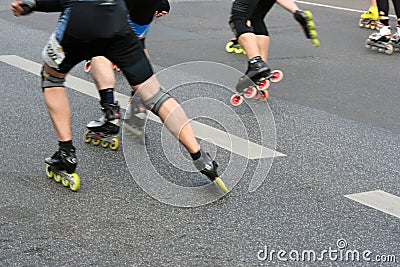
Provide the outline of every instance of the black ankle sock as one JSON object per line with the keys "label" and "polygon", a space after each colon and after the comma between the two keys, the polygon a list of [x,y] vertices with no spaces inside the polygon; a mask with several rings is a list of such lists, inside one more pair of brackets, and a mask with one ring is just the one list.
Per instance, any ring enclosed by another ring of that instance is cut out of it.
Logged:
{"label": "black ankle sock", "polygon": [[59,148],[66,151],[70,151],[75,149],[72,143],[72,140],[68,140],[70,141],[59,141]]}
{"label": "black ankle sock", "polygon": [[201,157],[201,153],[199,149],[199,151],[195,153],[190,153],[191,156],[193,160],[196,160],[200,158]]}
{"label": "black ankle sock", "polygon": [[100,102],[101,104],[105,103],[110,104],[114,104],[114,88],[106,88],[108,89],[99,90],[100,98]]}

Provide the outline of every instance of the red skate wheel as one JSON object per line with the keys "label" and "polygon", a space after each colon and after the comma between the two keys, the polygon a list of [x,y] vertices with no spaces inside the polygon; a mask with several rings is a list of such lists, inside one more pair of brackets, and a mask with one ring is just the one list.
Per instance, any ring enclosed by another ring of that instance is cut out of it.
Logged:
{"label": "red skate wheel", "polygon": [[267,90],[262,90],[261,92],[260,90],[261,97],[261,101],[266,102],[268,100],[269,96],[269,94]]}
{"label": "red skate wheel", "polygon": [[244,91],[244,97],[247,98],[254,98],[257,94],[257,89],[251,86],[247,88]]}
{"label": "red skate wheel", "polygon": [[84,66],[84,70],[86,73],[90,72],[91,68],[91,61],[89,60],[87,61],[86,61]]}
{"label": "red skate wheel", "polygon": [[238,106],[242,104],[244,99],[243,98],[243,97],[238,94],[234,94],[231,98],[231,104],[234,106]]}
{"label": "red skate wheel", "polygon": [[283,78],[283,72],[279,70],[274,70],[272,71],[273,77],[270,78],[270,81],[274,83],[276,83],[280,82]]}
{"label": "red skate wheel", "polygon": [[257,83],[259,90],[265,90],[269,88],[270,86],[270,81],[268,79],[262,78],[264,79],[260,80],[258,84]]}

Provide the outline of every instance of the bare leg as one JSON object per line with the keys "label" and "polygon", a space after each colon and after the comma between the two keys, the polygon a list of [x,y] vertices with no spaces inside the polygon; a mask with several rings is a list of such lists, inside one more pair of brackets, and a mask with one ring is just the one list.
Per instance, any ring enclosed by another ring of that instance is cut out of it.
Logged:
{"label": "bare leg", "polygon": [[115,77],[111,61],[110,61],[106,58],[102,56],[97,56],[99,57],[93,57],[91,60],[91,69],[93,78],[95,83],[98,90],[103,90],[109,88],[114,88],[115,84]]}
{"label": "bare leg", "polygon": [[[162,104],[158,112],[158,116],[167,128],[182,144],[188,151],[190,153],[195,153],[199,151],[200,147],[195,137],[193,130],[185,113],[181,106],[177,102],[174,98],[170,98]],[[138,96],[145,101],[149,99],[156,94],[159,90],[160,84],[155,75],[154,75],[145,82],[139,85],[132,86],[133,90],[137,92]]]}
{"label": "bare leg", "polygon": [[[46,106],[54,127],[57,137],[59,141],[67,141],[72,140],[71,120],[71,116],[69,103],[67,94],[64,87],[52,87],[48,88],[45,88],[43,93]],[[46,72],[56,77],[63,78],[67,75],[63,74],[57,72],[46,65],[45,66]]]}

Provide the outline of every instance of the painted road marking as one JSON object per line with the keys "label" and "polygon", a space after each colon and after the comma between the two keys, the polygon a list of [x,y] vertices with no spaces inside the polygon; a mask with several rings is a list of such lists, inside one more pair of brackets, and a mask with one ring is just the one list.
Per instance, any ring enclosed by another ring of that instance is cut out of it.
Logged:
{"label": "painted road marking", "polygon": [[[364,10],[360,10],[348,8],[340,7],[331,5],[321,4],[304,1],[296,1],[296,3],[302,4],[315,6],[328,8],[333,9],[341,10],[346,11],[361,13],[363,13],[366,11]],[[392,17],[396,18],[396,16],[394,15],[390,15],[390,17]]]}
{"label": "painted road marking", "polygon": [[[197,137],[204,140],[211,139],[215,145],[242,156],[251,159],[271,158],[275,157],[286,156],[285,154],[278,152],[255,143],[204,124],[200,123],[196,121],[192,121],[192,127]],[[0,55],[0,61],[39,76],[42,65],[27,59],[14,55]],[[96,88],[94,84],[85,80],[69,75],[66,77],[66,86],[74,90],[95,98],[99,98]],[[121,108],[126,109],[128,105],[129,96],[116,92],[115,93],[115,99],[121,104]],[[152,113],[150,113],[149,119],[160,122],[159,118]]]}
{"label": "painted road marking", "polygon": [[400,197],[393,195],[381,190],[377,190],[373,191],[354,194],[346,195],[344,196],[367,206],[378,210],[383,212],[394,216],[400,219]]}

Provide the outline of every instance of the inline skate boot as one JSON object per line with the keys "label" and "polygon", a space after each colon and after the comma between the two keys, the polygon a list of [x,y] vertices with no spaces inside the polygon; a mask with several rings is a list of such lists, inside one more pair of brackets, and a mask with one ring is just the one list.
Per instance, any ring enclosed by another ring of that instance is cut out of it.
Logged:
{"label": "inline skate boot", "polygon": [[305,34],[307,39],[311,39],[312,44],[316,47],[320,47],[320,43],[318,39],[318,34],[316,30],[315,29],[315,23],[313,20],[313,16],[311,12],[307,11],[297,10],[294,15],[294,17],[298,22],[301,26]]}
{"label": "inline skate boot", "polygon": [[211,181],[218,185],[218,186],[222,191],[225,195],[229,191],[224,183],[221,178],[219,178],[217,170],[218,166],[217,162],[212,159],[209,153],[207,153],[202,150],[200,150],[201,155],[199,159],[193,161],[194,164],[197,169],[198,170],[203,174],[207,176]]}
{"label": "inline skate boot", "polygon": [[64,149],[60,148],[59,150],[54,153],[54,155],[45,159],[46,167],[46,173],[49,179],[55,178],[53,179],[59,183],[61,182],[65,187],[69,187],[72,191],[78,191],[80,187],[80,181],[79,177],[75,172],[76,167],[77,165],[77,161],[75,152],[75,148],[68,149]]}
{"label": "inline skate boot", "polygon": [[359,25],[360,28],[372,29],[373,30],[378,29],[378,24],[379,16],[378,7],[376,6],[370,6],[370,8],[360,16]]}
{"label": "inline skate boot", "polygon": [[376,32],[370,35],[368,39],[365,42],[365,47],[368,49],[372,50],[376,50],[379,52],[386,53],[384,54],[390,55],[394,52],[394,48],[392,44],[390,43],[391,41],[391,30],[390,26],[382,25],[379,32]]}
{"label": "inline skate boot", "polygon": [[237,106],[241,105],[244,99],[243,97],[248,98],[254,98],[259,99],[260,97],[263,102],[267,101],[269,94],[267,90],[270,86],[270,82],[276,83],[281,81],[283,78],[283,73],[279,70],[275,70],[271,71],[270,66],[261,59],[262,58],[258,56],[248,61],[248,68],[245,75],[240,78],[238,83],[236,86],[236,91],[239,92],[231,97],[231,103],[233,106]]}
{"label": "inline skate boot", "polygon": [[137,97],[134,97],[134,92],[132,92],[132,95],[129,101],[130,103],[127,113],[124,120],[124,128],[126,132],[131,134],[135,139],[139,141],[139,143],[144,144],[145,142],[144,128],[147,115],[147,110],[143,103],[141,99]]}
{"label": "inline skate boot", "polygon": [[393,46],[395,51],[398,52],[400,52],[400,26],[399,24],[396,28],[396,33],[394,33],[391,37],[391,42]]}
{"label": "inline skate boot", "polygon": [[117,136],[115,136],[119,133],[120,123],[120,107],[117,102],[116,104],[101,103],[102,107],[102,111],[104,114],[100,119],[93,121],[89,122],[87,125],[88,130],[84,133],[84,141],[87,143],[91,143],[97,147],[100,143],[104,149],[108,147],[112,150],[117,150],[119,146],[120,142]]}
{"label": "inline skate boot", "polygon": [[246,53],[240,44],[238,43],[237,38],[231,38],[230,41],[227,42],[225,48],[226,52],[231,53],[242,54],[246,55]]}

